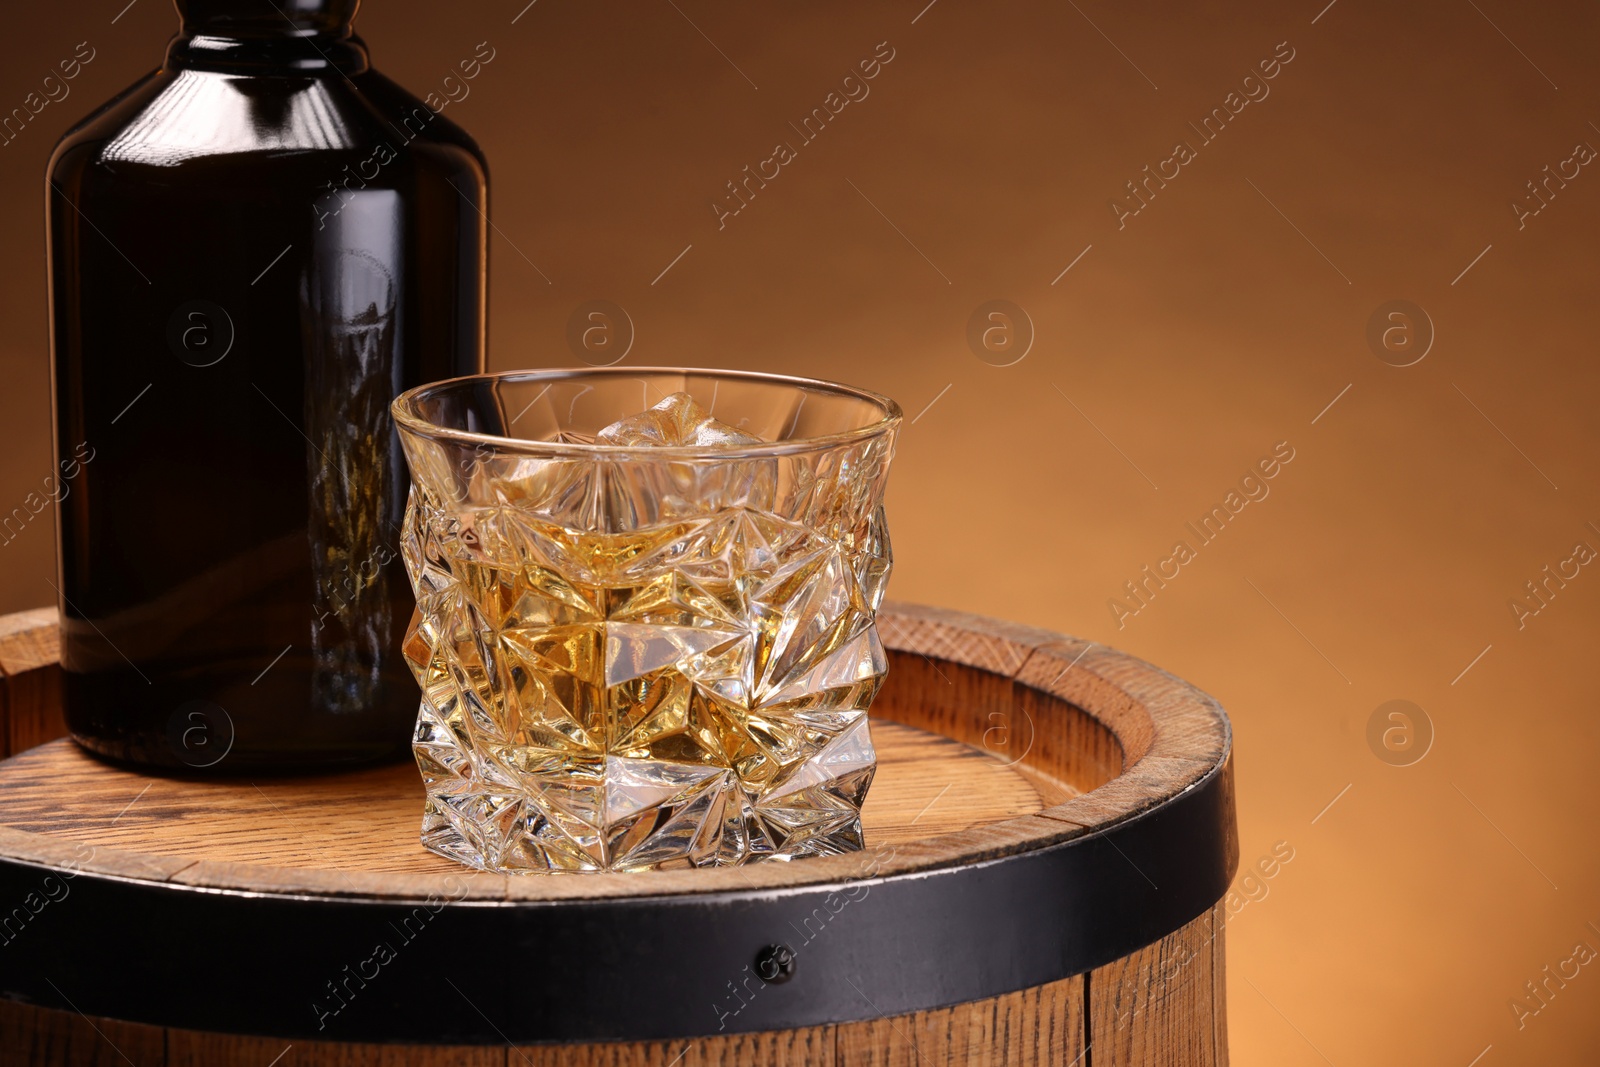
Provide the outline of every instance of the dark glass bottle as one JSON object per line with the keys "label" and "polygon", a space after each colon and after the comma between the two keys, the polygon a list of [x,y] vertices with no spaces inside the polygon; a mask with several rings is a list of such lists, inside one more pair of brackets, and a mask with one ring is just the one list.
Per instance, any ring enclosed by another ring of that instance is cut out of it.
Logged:
{"label": "dark glass bottle", "polygon": [[58,490],[59,584],[67,724],[80,745],[118,760],[219,772],[342,765],[405,755],[419,697],[400,650],[413,602],[397,547],[408,482],[387,407],[401,389],[481,369],[484,340],[486,163],[468,134],[371,68],[364,44],[350,32],[357,0],[178,0],[181,25],[162,66],[67,133],[50,160],[47,182]]}

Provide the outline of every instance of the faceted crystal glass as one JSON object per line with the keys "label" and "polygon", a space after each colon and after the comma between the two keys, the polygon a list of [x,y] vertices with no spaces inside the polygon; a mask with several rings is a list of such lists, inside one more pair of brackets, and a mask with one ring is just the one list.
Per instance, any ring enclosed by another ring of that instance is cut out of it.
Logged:
{"label": "faceted crystal glass", "polygon": [[861,807],[876,766],[867,713],[888,666],[874,623],[892,563],[882,499],[902,412],[892,400],[863,390],[811,380],[724,371],[608,368],[479,375],[425,386],[400,395],[393,407],[413,481],[401,548],[418,604],[403,650],[422,692],[413,747],[427,790],[421,841],[431,850],[475,867],[503,872],[631,870],[732,865],[861,849]]}

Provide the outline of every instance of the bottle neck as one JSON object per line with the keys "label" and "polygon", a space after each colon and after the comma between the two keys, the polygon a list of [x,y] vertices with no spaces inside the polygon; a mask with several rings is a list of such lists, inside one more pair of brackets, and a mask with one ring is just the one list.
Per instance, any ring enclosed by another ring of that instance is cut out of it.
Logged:
{"label": "bottle neck", "polygon": [[202,69],[262,75],[304,75],[335,69],[349,76],[370,69],[366,46],[353,34],[352,23],[359,0],[175,0],[181,19],[180,32],[168,43],[166,69]]}

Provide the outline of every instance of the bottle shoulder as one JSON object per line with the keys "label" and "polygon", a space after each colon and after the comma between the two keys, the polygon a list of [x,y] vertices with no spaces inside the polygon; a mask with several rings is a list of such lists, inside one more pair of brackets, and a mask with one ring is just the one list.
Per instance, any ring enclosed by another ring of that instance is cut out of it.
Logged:
{"label": "bottle shoulder", "polygon": [[486,176],[487,164],[481,148],[468,132],[444,114],[448,101],[431,94],[425,99],[418,97],[376,70],[369,70],[356,79],[362,86],[364,94],[379,113],[390,116],[398,115],[416,120],[415,127],[408,125],[402,127],[403,134],[417,133],[416,140],[457,149],[469,156]]}
{"label": "bottle shoulder", "polygon": [[59,141],[48,166],[51,181],[66,181],[74,171],[97,164],[165,169],[194,165],[225,166],[229,160],[257,170],[277,160],[294,169],[305,165],[305,157],[332,152],[360,159],[383,146],[423,167],[440,162],[452,171],[474,171],[484,180],[488,171],[479,146],[464,130],[386,77],[371,68],[352,77],[335,70],[304,76],[250,75],[204,70],[163,68],[141,79],[72,127]]}
{"label": "bottle shoulder", "polygon": [[48,166],[48,173],[54,177],[60,167],[92,155],[94,146],[105,141],[132,118],[143,110],[151,99],[162,91],[163,71],[158,69],[149,73],[98,106],[67,129],[56,141]]}

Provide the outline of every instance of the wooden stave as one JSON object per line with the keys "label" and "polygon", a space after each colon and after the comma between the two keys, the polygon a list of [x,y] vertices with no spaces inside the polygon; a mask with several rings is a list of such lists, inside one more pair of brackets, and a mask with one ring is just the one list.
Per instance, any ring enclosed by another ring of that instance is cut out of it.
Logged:
{"label": "wooden stave", "polygon": [[[1236,863],[1237,845],[1233,838],[1228,725],[1214,701],[1179,681],[1119,653],[1045,632],[941,610],[896,605],[885,610],[885,644],[928,656],[928,650],[983,671],[1004,670],[1003,685],[1012,686],[1012,676],[1032,679],[1023,689],[1086,691],[1084,687],[1142,694],[1153,711],[1148,722],[1133,722],[1125,706],[1109,717],[1122,747],[1136,757],[1124,774],[1105,787],[1038,813],[938,840],[894,857],[894,870],[862,871],[861,856],[809,861],[781,872],[806,876],[756,889],[801,894],[875,875],[877,884],[892,884],[898,877],[992,865],[1011,857],[1047,855],[1093,834],[1105,841],[1106,831],[1123,823],[1159,821],[1151,816],[1170,816],[1174,801],[1208,797],[1227,828],[1217,843],[1225,855],[1212,880],[1219,897]],[[640,886],[636,876],[594,876],[576,879],[518,879],[485,888],[477,903],[600,903],[617,895],[598,882],[621,879],[632,896]],[[289,881],[261,887],[248,865],[229,865],[205,873],[213,894],[224,885],[257,885],[262,894],[322,899],[351,891]],[[94,878],[161,881],[175,874],[147,857],[121,854],[96,857],[82,869]],[[356,899],[368,904],[418,899],[440,886],[412,875],[397,895],[367,895],[372,886],[358,886]],[[655,896],[729,894],[702,877],[732,872],[691,872],[697,889],[652,885]],[[25,859],[28,844],[11,832],[0,832],[0,848],[31,868],[63,857],[37,854]],[[1204,905],[1177,920],[1169,913],[1153,941],[1204,915]],[[749,1029],[768,1030],[806,1020],[750,1017]],[[1032,974],[1021,981],[1014,976],[1008,989],[1036,986],[1065,976]],[[45,662],[37,632],[29,631],[31,663]],[[0,671],[15,659],[0,638]],[[891,1003],[888,1010],[935,1007],[924,1003]],[[951,1000],[980,1000],[969,987]],[[1105,957],[1092,965],[1108,966],[1116,957]],[[561,893],[540,892],[559,882]],[[1150,793],[1153,785],[1172,791]]]}

